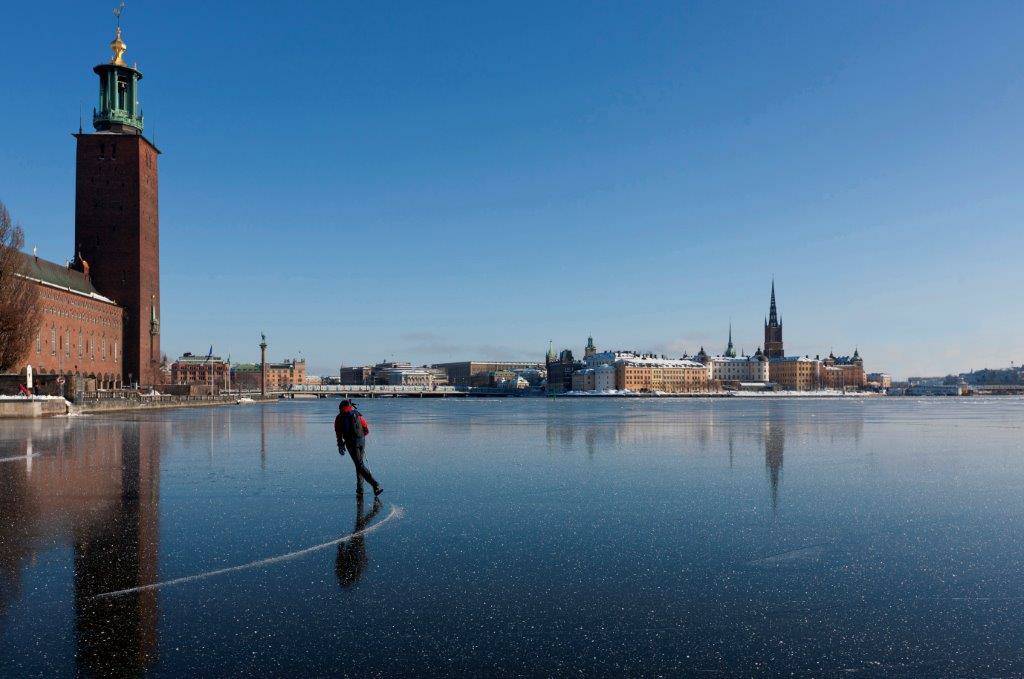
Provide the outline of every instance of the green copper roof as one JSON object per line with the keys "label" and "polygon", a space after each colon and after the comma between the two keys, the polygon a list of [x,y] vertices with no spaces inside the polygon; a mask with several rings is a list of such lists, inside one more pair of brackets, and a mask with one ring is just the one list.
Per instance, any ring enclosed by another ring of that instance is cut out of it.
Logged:
{"label": "green copper roof", "polygon": [[92,284],[88,277],[82,272],[35,256],[20,253],[23,260],[23,268],[22,273],[27,277],[58,287],[99,299],[100,301],[113,302],[99,293]]}

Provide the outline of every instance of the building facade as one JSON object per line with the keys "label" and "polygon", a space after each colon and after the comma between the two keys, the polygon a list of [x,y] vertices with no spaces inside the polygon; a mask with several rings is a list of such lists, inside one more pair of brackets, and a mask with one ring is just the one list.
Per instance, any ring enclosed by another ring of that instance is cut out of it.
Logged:
{"label": "building facade", "polygon": [[709,379],[723,384],[732,383],[749,383],[753,382],[768,383],[770,374],[770,364],[759,347],[754,356],[709,356],[702,351],[697,356],[697,361],[707,366]]}
{"label": "building facade", "polygon": [[620,360],[615,363],[616,379],[616,390],[646,393],[660,392],[673,394],[690,393],[707,393],[710,387],[707,368],[702,363],[685,359],[667,359],[647,356],[637,358]]}
{"label": "building facade", "polygon": [[854,355],[837,357],[832,353],[822,361],[821,370],[821,387],[827,389],[834,389],[841,390],[849,388],[862,388],[867,386],[868,379],[863,367],[863,361],[859,354],[859,350],[855,349]]}
{"label": "building facade", "polygon": [[372,367],[368,366],[342,366],[339,371],[339,383],[345,385],[368,385],[372,384]]}
{"label": "building facade", "polygon": [[[266,389],[278,391],[288,389],[293,386],[306,384],[306,363],[304,359],[290,359],[285,361],[266,364]],[[232,388],[247,390],[261,389],[261,365],[254,363],[248,364],[236,364],[231,367],[231,380]]]}
{"label": "building facade", "polygon": [[510,370],[515,371],[541,368],[542,366],[535,362],[466,361],[434,364],[430,367],[444,370],[450,385],[457,387],[471,387],[471,377],[476,374],[494,372],[502,370]]}
{"label": "building facade", "polygon": [[231,389],[231,371],[229,363],[218,356],[211,355],[199,356],[186,352],[170,365],[172,385],[207,385],[219,389]]}
{"label": "building facade", "polygon": [[783,357],[770,360],[770,373],[772,383],[786,390],[801,391],[812,390],[821,388],[821,379],[820,375],[821,361],[807,357],[800,357]]}
{"label": "building facade", "polygon": [[96,378],[98,389],[121,387],[124,309],[99,293],[92,284],[87,264],[83,266],[84,271],[50,262],[34,256],[23,255],[22,275],[37,286],[42,313],[40,324],[35,341],[17,369],[22,370],[25,365],[31,365],[37,374],[71,375]]}
{"label": "building facade", "polygon": [[550,350],[547,360],[546,368],[547,372],[547,392],[553,394],[561,393],[573,390],[572,379],[575,372],[583,368],[585,364],[574,359],[572,351],[565,348],[559,355],[557,359],[552,359]]}

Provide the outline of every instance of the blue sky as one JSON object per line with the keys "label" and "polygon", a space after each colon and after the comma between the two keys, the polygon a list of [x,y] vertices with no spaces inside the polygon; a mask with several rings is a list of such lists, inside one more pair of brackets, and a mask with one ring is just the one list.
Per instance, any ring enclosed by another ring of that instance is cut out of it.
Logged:
{"label": "blue sky", "polygon": [[[260,330],[267,332],[273,358],[303,354],[317,373],[333,373],[342,362],[541,358],[549,340],[579,350],[591,332],[600,346],[680,353],[704,345],[721,351],[731,318],[737,344],[751,352],[760,344],[771,276],[775,276],[789,353],[863,352],[869,367],[901,376],[999,366],[1024,359],[1021,283],[1024,87],[1023,4],[1014,2],[570,3],[244,3],[173,3],[136,0],[123,15],[128,61],[139,61],[147,135],[160,147],[163,346],[168,355],[213,348],[238,360],[256,359]],[[62,262],[73,253],[74,130],[97,96],[92,66],[107,59],[113,28],[110,2],[66,2],[7,5],[0,36],[8,49],[0,151],[0,195],[44,257]]]}

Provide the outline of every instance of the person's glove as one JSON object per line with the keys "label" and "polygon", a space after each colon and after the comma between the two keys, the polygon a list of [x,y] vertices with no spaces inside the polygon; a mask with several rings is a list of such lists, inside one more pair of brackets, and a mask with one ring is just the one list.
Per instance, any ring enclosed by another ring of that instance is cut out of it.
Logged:
{"label": "person's glove", "polygon": [[345,456],[346,452],[346,448],[344,444],[339,444],[338,447],[338,451],[341,456]]}

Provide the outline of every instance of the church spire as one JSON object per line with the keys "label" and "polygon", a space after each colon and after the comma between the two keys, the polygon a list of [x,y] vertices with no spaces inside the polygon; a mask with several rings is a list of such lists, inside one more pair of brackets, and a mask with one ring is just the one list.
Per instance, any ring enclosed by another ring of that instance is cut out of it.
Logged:
{"label": "church spire", "polygon": [[736,357],[736,351],[733,344],[731,319],[730,321],[729,326],[728,339],[728,343],[724,355],[727,357]]}
{"label": "church spire", "polygon": [[771,287],[771,291],[770,306],[768,322],[769,325],[778,325],[778,319],[774,281],[773,277]]}

